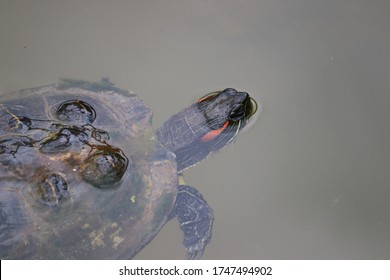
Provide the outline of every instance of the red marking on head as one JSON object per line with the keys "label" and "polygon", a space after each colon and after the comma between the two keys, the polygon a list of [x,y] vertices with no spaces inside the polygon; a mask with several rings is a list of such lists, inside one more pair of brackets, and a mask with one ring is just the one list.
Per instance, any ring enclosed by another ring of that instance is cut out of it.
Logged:
{"label": "red marking on head", "polygon": [[229,123],[227,120],[222,127],[218,129],[212,131],[204,135],[201,139],[202,142],[209,142],[213,140],[215,138],[226,129],[229,124]]}
{"label": "red marking on head", "polygon": [[203,97],[198,100],[197,103],[200,103],[206,99],[207,99],[207,95],[206,97]]}
{"label": "red marking on head", "polygon": [[215,97],[217,96],[215,95],[219,95],[220,92],[213,92],[211,93],[210,93],[200,98],[197,102],[198,103],[200,103],[206,100],[211,99]]}

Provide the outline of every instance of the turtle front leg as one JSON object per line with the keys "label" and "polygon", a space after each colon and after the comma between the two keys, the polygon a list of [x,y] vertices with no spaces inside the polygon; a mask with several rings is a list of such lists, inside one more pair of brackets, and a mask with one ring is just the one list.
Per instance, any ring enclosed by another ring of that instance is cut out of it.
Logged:
{"label": "turtle front leg", "polygon": [[180,224],[180,227],[184,234],[183,244],[186,248],[188,259],[195,259],[201,257],[208,243],[210,242],[214,217],[212,210],[203,197],[196,189],[187,185],[179,185],[178,193],[174,207],[169,217],[170,219],[177,217]]}

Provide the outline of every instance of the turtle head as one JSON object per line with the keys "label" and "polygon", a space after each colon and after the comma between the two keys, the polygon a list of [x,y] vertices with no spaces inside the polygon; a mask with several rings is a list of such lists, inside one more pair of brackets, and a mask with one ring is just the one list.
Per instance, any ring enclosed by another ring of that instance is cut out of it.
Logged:
{"label": "turtle head", "polygon": [[167,121],[162,126],[157,132],[158,139],[167,149],[175,153],[179,171],[183,170],[197,163],[208,156],[212,152],[220,149],[235,139],[241,130],[255,113],[257,109],[257,103],[245,92],[240,92],[231,88],[224,89],[226,90],[213,92],[202,97],[195,103],[174,115]]}
{"label": "turtle head", "polygon": [[239,92],[231,87],[224,90],[211,93],[201,98],[197,102],[199,111],[203,113],[205,124],[209,131],[206,130],[204,135],[200,138],[202,142],[212,142],[214,139],[222,137],[228,140],[224,145],[234,139],[238,133],[246,124],[250,118],[255,112],[257,107],[256,102],[245,92]]}

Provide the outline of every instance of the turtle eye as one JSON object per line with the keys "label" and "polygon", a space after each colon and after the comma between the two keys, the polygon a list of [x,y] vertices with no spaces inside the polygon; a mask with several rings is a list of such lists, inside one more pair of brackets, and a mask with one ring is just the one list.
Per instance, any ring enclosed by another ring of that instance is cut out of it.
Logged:
{"label": "turtle eye", "polygon": [[229,119],[234,122],[235,122],[239,121],[243,119],[245,114],[245,111],[242,104],[235,104],[229,114]]}

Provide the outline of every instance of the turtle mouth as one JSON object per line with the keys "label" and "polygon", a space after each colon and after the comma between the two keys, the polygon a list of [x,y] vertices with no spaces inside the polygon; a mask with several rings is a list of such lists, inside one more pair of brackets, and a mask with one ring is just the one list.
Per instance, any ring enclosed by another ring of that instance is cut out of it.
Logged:
{"label": "turtle mouth", "polygon": [[245,92],[241,92],[237,94],[242,94],[242,101],[237,103],[233,105],[231,110],[229,114],[229,128],[227,132],[227,138],[231,137],[226,144],[230,143],[237,137],[239,133],[241,133],[248,123],[249,121],[256,112],[258,108],[256,101]]}

